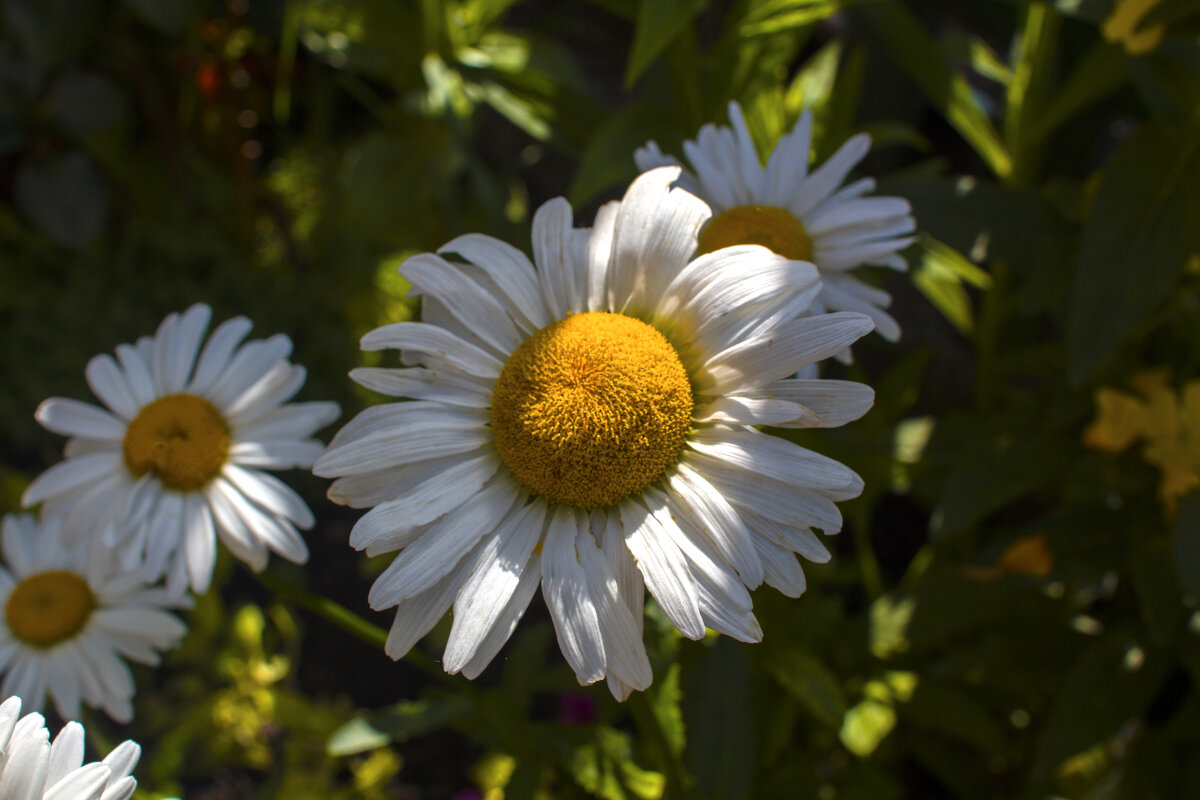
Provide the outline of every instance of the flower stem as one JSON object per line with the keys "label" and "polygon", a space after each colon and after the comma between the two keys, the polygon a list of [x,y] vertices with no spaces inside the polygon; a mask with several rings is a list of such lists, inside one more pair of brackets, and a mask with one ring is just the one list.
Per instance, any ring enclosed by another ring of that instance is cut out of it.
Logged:
{"label": "flower stem", "polygon": [[[386,630],[368,621],[339,603],[291,584],[267,572],[256,573],[247,569],[258,582],[281,598],[315,614],[374,647],[384,649],[388,634]],[[422,651],[415,647],[404,656],[405,661],[440,681],[452,683],[461,690],[465,684],[449,675],[432,659]]]}

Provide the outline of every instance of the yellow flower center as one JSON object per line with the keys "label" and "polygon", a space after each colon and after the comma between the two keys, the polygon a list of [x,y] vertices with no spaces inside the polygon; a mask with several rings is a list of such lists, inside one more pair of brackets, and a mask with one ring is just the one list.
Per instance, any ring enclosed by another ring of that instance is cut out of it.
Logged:
{"label": "yellow flower center", "polygon": [[492,395],[491,424],[499,456],[522,485],[549,500],[584,508],[608,506],[647,487],[678,460],[691,419],[694,403],[688,375],[675,350],[661,333],[642,321],[621,314],[590,312],[568,316],[536,332],[514,351],[504,366]]}
{"label": "yellow flower center", "polygon": [[86,581],[77,574],[67,571],[52,571],[35,574],[22,580],[13,590],[6,604],[5,613],[9,630],[19,640],[34,647],[47,648],[73,637],[81,631],[96,605],[95,598]]}
{"label": "yellow flower center", "polygon": [[227,424],[215,407],[203,398],[188,394],[174,394],[164,396],[145,406],[129,425],[123,443],[124,460],[131,473],[138,478],[152,469],[165,487],[188,492],[200,488],[217,475],[226,459],[229,447],[230,433]]}
{"label": "yellow flower center", "polygon": [[734,245],[754,244],[761,245],[786,258],[811,262],[813,253],[811,240],[803,225],[794,215],[782,208],[756,205],[745,205],[732,208],[712,218],[700,231],[698,253],[703,254]]}

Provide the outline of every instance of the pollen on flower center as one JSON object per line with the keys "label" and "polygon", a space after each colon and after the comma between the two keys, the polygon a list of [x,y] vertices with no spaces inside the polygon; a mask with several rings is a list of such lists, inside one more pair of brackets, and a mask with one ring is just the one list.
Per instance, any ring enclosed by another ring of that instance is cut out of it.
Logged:
{"label": "pollen on flower center", "polygon": [[811,239],[803,225],[793,214],[783,208],[755,205],[744,205],[731,208],[712,218],[700,232],[698,252],[703,254],[726,247],[743,244],[756,244],[764,246],[776,253],[792,260],[812,261],[813,252]]}
{"label": "pollen on flower center", "polygon": [[672,346],[659,331],[639,320],[621,314],[590,312],[568,316],[536,332],[514,351],[504,366],[492,395],[491,422],[497,449],[503,462],[526,488],[550,500],[584,508],[609,506],[651,484],[678,460],[691,419],[694,403],[688,374]]}
{"label": "pollen on flower center", "polygon": [[164,486],[177,490],[190,491],[202,487],[219,472],[227,457],[230,438],[228,425],[214,406],[205,399],[189,394],[173,394],[164,396],[145,406],[129,424],[123,443],[124,460],[131,473],[137,478],[153,469]]}
{"label": "pollen on flower center", "polygon": [[95,598],[88,584],[81,576],[69,571],[50,571],[32,575],[19,582],[10,595],[5,608],[6,621],[9,629],[14,636],[29,645],[45,648],[74,637],[82,629],[96,606]]}

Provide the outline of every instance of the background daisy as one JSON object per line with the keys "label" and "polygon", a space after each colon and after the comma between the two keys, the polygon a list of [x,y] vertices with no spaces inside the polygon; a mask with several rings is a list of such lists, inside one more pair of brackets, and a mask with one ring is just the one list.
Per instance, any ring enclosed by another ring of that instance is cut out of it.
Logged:
{"label": "background daisy", "polygon": [[95,534],[117,549],[125,569],[141,569],[149,582],[165,575],[172,596],[206,591],[211,580],[217,536],[239,558],[256,570],[265,568],[270,550],[298,564],[307,560],[308,548],[297,530],[312,527],[313,513],[290,487],[262,470],[309,467],[323,446],[310,435],[339,416],[336,402],[285,403],[304,385],[306,370],[287,361],[292,341],[283,335],[242,343],[252,324],[240,316],[220,324],[200,349],[212,311],[198,303],[183,314],[169,314],[154,336],[116,347],[117,358],[99,354],[87,364],[86,380],[107,409],[65,398],[52,398],[40,404],[34,416],[47,429],[72,437],[65,450],[66,459],[34,479],[21,499],[26,506],[43,502],[43,514],[62,516],[65,540],[71,545]]}
{"label": "background daisy", "polygon": [[101,762],[83,763],[85,730],[78,722],[67,722],[51,744],[43,717],[35,712],[20,716],[22,698],[13,695],[0,704],[0,797],[12,800],[129,800],[138,783],[130,774],[140,758],[140,746],[128,740],[115,747]]}
{"label": "background daisy", "polygon": [[477,676],[507,639],[540,583],[564,655],[582,684],[604,679],[619,700],[652,680],[641,634],[643,583],[681,633],[696,640],[709,627],[748,642],[761,638],[748,590],[764,582],[798,596],[805,582],[794,552],[819,561],[830,556],[811,529],[834,533],[842,526],[835,501],[856,496],[863,482],[842,464],[752,428],[759,424],[799,427],[843,424],[868,410],[874,393],[863,385],[840,381],[787,379],[800,368],[841,351],[873,327],[869,317],[848,312],[800,318],[821,287],[815,268],[754,245],[727,248],[693,259],[697,233],[711,212],[702,201],[669,185],[680,173],[671,167],[641,175],[621,202],[603,207],[591,232],[573,230],[570,207],[561,199],[544,204],[533,220],[534,262],[503,242],[476,234],[457,238],[442,248],[467,264],[424,253],[405,262],[400,271],[422,295],[424,322],[392,324],[364,336],[363,349],[398,348],[408,369],[362,368],[350,373],[362,385],[412,401],[367,408],[339,432],[313,468],[318,475],[337,478],[329,497],[356,507],[375,507],[355,524],[350,544],[371,554],[402,550],[370,590],[372,608],[397,608],[386,651],[399,658],[453,606],[454,620],[443,662],[447,671]]}
{"label": "background daisy", "polygon": [[117,721],[131,720],[135,686],[131,672],[121,657],[149,665],[157,665],[160,651],[176,646],[186,631],[185,625],[166,609],[182,607],[180,602],[172,602],[162,587],[149,587],[139,573],[122,572],[99,547],[90,555],[86,547],[64,548],[58,519],[38,521],[29,515],[6,515],[0,537],[5,566],[0,566],[0,606],[5,610],[0,626],[0,694],[20,696],[29,707],[39,709],[47,692],[53,696],[57,711],[65,720],[78,717],[81,703],[102,709]]}
{"label": "background daisy", "polygon": [[[898,252],[914,242],[915,224],[908,201],[897,197],[865,197],[876,187],[873,178],[863,178],[842,187],[845,178],[870,150],[870,136],[859,133],[845,142],[834,155],[812,173],[808,171],[813,117],[806,108],[793,130],[780,139],[763,167],[738,104],[730,101],[728,110],[731,127],[704,125],[695,140],[683,143],[691,171],[682,173],[678,185],[697,195],[712,207],[714,216],[699,236],[700,253],[736,244],[759,243],[785,256],[814,263],[821,274],[822,288],[809,313],[833,310],[861,312],[873,318],[878,333],[893,342],[900,337],[900,327],[884,309],[892,302],[889,294],[858,279],[848,271],[862,265],[880,265],[903,271],[908,267]],[[681,164],[652,141],[635,152],[636,165],[643,171],[660,166]]]}

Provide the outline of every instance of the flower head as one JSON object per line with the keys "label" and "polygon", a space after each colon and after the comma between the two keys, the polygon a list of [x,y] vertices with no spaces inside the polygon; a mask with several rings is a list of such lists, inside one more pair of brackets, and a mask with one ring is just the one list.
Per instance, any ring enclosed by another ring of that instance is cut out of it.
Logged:
{"label": "flower head", "polygon": [[124,741],[101,761],[83,764],[85,728],[77,722],[68,722],[51,743],[42,715],[35,712],[19,717],[23,700],[18,696],[11,696],[0,704],[0,796],[8,800],[129,800],[138,784],[130,774],[140,758],[140,747],[133,741]]}
{"label": "flower head", "polygon": [[[866,314],[874,320],[877,332],[892,342],[900,337],[900,327],[884,309],[891,304],[891,295],[860,280],[849,272],[860,265],[880,265],[903,271],[908,267],[898,251],[912,243],[915,224],[908,201],[895,197],[865,197],[876,185],[869,177],[842,186],[843,181],[870,149],[870,137],[863,133],[852,137],[828,160],[810,174],[808,167],[813,114],[806,108],[795,127],[779,141],[763,167],[737,102],[729,103],[730,127],[704,125],[695,140],[686,142],[683,149],[693,171],[681,174],[678,185],[709,203],[715,214],[698,236],[700,253],[736,244],[759,244],[789,258],[813,262],[820,273],[823,286],[809,313],[846,309]],[[634,155],[640,170],[680,163],[651,141]]]}
{"label": "flower head", "polygon": [[313,525],[312,513],[294,490],[262,470],[311,466],[323,445],[309,436],[338,416],[338,405],[332,402],[286,403],[304,384],[306,369],[288,362],[292,342],[282,335],[241,344],[252,324],[242,316],[220,324],[200,349],[212,311],[199,303],[181,315],[173,313],[162,322],[155,336],[116,347],[117,359],[102,353],[92,359],[85,370],[89,384],[106,409],[62,397],[45,400],[34,415],[44,427],[69,437],[65,459],[32,481],[22,500],[27,505],[43,502],[43,515],[63,517],[63,529],[68,545],[96,536],[119,551],[125,569],[140,569],[151,582],[165,575],[172,595],[180,597],[189,585],[194,592],[203,593],[211,582],[217,536],[240,559],[257,569],[265,567],[270,550],[296,563],[307,560],[307,546],[297,530]]}
{"label": "flower head", "polygon": [[166,609],[174,606],[162,588],[149,588],[139,574],[121,573],[103,551],[88,552],[87,547],[63,548],[58,518],[39,522],[29,515],[9,515],[4,518],[0,538],[5,565],[0,567],[0,672],[4,676],[0,694],[20,696],[32,708],[40,708],[47,692],[53,696],[58,713],[66,719],[77,717],[81,702],[102,709],[117,721],[128,721],[132,716],[131,701],[135,690],[132,674],[120,656],[146,664],[158,664],[158,652],[176,645],[186,631],[184,624]]}
{"label": "flower head", "polygon": [[874,400],[870,388],[852,382],[787,378],[803,366],[840,352],[873,327],[870,318],[852,312],[800,318],[821,287],[814,267],[753,245],[727,248],[693,259],[697,233],[711,212],[702,201],[671,186],[678,169],[648,172],[632,184],[623,201],[602,207],[593,230],[574,230],[570,208],[561,198],[542,205],[533,220],[534,260],[490,236],[466,235],[447,243],[441,255],[420,254],[400,268],[423,298],[423,322],[396,323],[371,332],[361,340],[364,350],[399,349],[406,368],[362,368],[350,373],[363,386],[409,400],[366,409],[337,433],[313,471],[336,480],[328,492],[334,501],[371,509],[354,527],[350,544],[371,554],[401,550],[370,590],[372,608],[397,608],[386,650],[398,659],[453,606],[454,620],[443,662],[447,671],[473,677],[483,670],[510,635],[540,584],[563,654],[583,685],[602,679],[620,700],[652,680],[641,631],[645,587],[684,636],[701,638],[707,626],[748,642],[761,638],[748,591],[764,581],[795,597],[806,587],[795,552],[821,562],[830,556],[811,528],[834,534],[842,523],[835,502],[861,492],[859,476],[835,461],[754,429],[761,424],[788,427],[839,425],[864,413]]}

